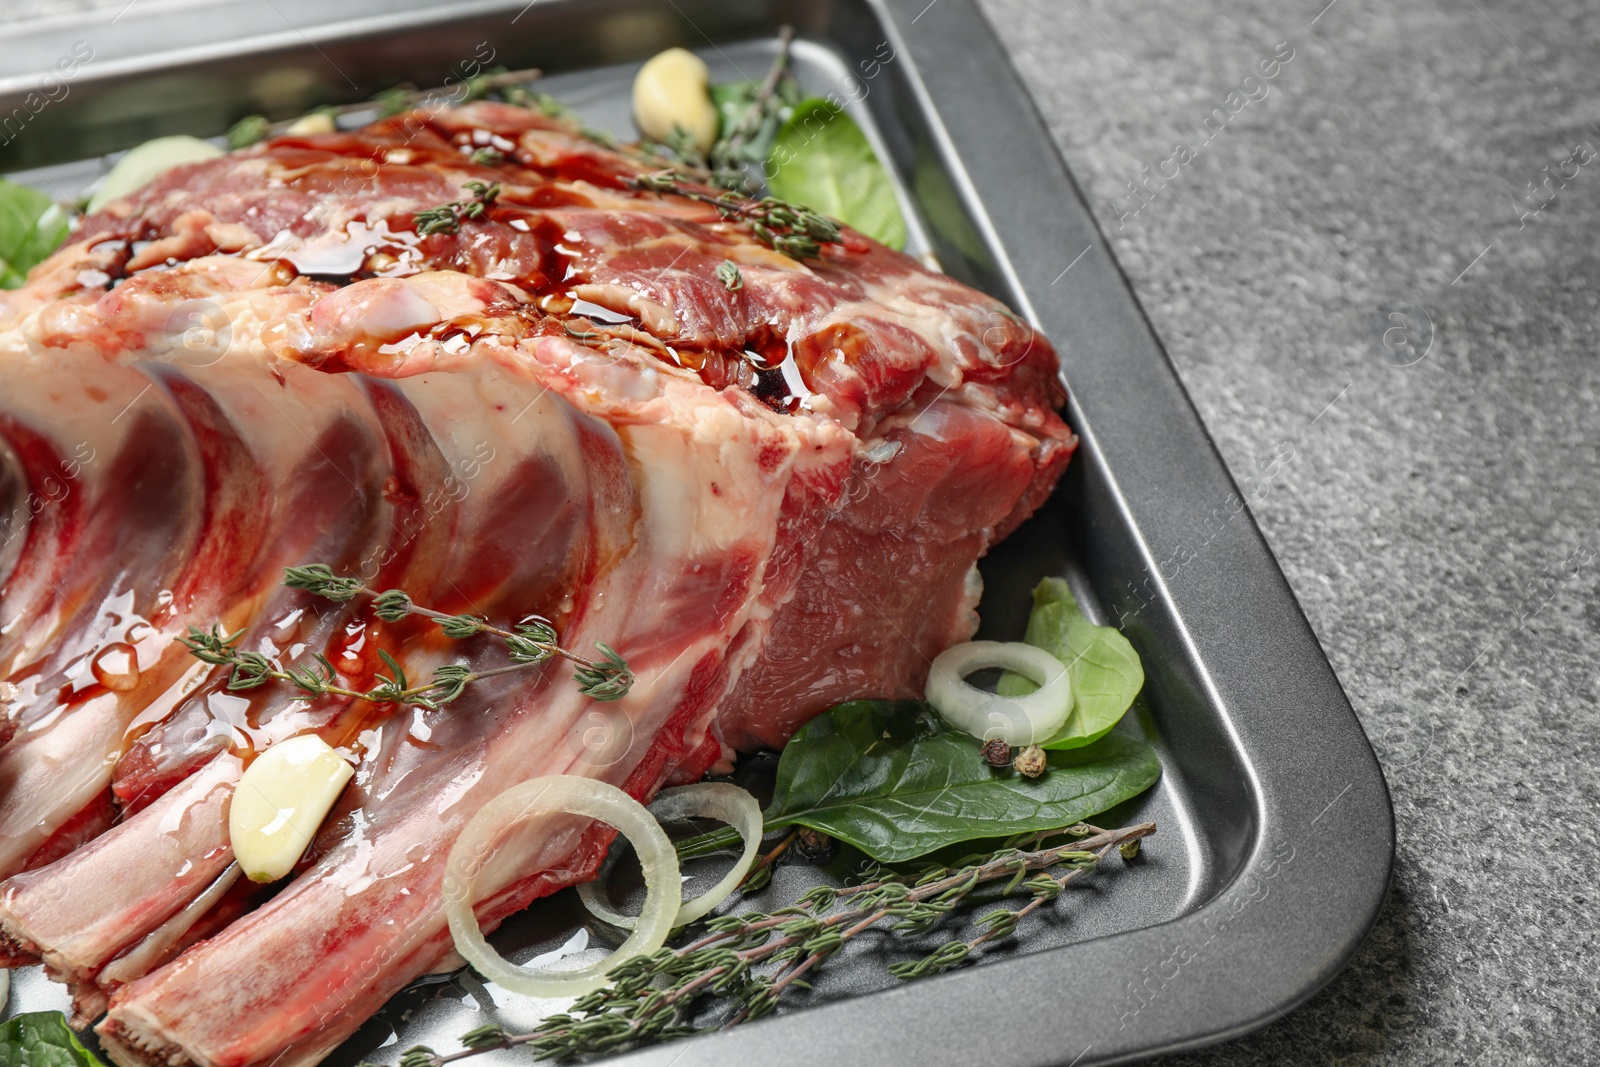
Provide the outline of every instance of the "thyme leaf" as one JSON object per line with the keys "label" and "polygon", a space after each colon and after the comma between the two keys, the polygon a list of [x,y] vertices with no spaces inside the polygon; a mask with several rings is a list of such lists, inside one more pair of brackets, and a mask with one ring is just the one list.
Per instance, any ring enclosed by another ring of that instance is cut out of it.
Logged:
{"label": "thyme leaf", "polygon": [[379,649],[378,654],[392,673],[390,678],[379,677],[379,683],[370,693],[371,698],[379,702],[403,702],[409,686],[404,670],[387,651]]}
{"label": "thyme leaf", "polygon": [[742,275],[737,264],[730,260],[724,260],[716,270],[716,276],[731,293],[743,288]]}
{"label": "thyme leaf", "polygon": [[713,196],[683,183],[671,169],[637,175],[625,182],[630,188],[659,195],[675,195],[716,207],[723,219],[737,219],[748,225],[756,237],[771,248],[795,259],[817,258],[820,254],[822,245],[840,242],[841,232],[836,222],[802,205],[772,197],[752,200],[731,192]]}
{"label": "thyme leaf", "polygon": [[[1114,831],[1079,823],[1014,840],[1001,849],[944,866],[924,866],[903,873],[876,865],[863,874],[861,883],[840,888],[818,885],[784,909],[710,917],[696,939],[621,963],[609,973],[610,984],[578,999],[567,1013],[550,1016],[530,1032],[513,1033],[496,1026],[479,1027],[461,1036],[462,1050],[442,1055],[423,1045],[408,1049],[398,1067],[437,1067],[494,1050],[527,1046],[536,1058],[562,1060],[609,1053],[732,1026],[772,1013],[791,990],[809,988],[807,980],[853,940],[875,929],[907,937],[923,937],[964,905],[997,898],[1019,903],[996,907],[973,920],[970,934],[950,937],[924,957],[892,963],[889,974],[906,981],[945,972],[973,958],[989,945],[1015,937],[1029,916],[1059,899],[1067,886],[1098,868],[1111,854],[1156,832],[1154,822]],[[694,1020],[708,1012],[721,1015],[717,1027],[699,1027]]]}
{"label": "thyme leaf", "polygon": [[595,661],[562,647],[555,627],[543,617],[529,616],[509,631],[491,624],[486,618],[470,614],[449,615],[418,605],[407,592],[397,589],[375,591],[356,578],[336,575],[327,565],[315,564],[286,568],[284,585],[342,603],[363,596],[370,597],[374,616],[390,623],[415,615],[431,620],[445,637],[460,640],[487,633],[501,640],[510,664],[476,672],[462,663],[437,667],[428,682],[413,687],[400,664],[384,649],[377,652],[390,674],[378,676],[371,690],[358,691],[341,684],[338,672],[322,653],[313,653],[313,662],[284,665],[259,651],[239,648],[245,629],[228,634],[215,625],[210,631],[191,626],[179,640],[193,656],[208,664],[230,668],[226,688],[235,691],[253,689],[278,680],[314,696],[330,694],[377,703],[393,703],[435,708],[460,696],[470,684],[480,679],[532,667],[557,657],[571,661],[579,691],[597,701],[616,701],[627,694],[636,678],[624,659],[609,645],[597,642],[601,657]]}
{"label": "thyme leaf", "polygon": [[675,124],[663,142],[645,138],[638,143],[639,150],[671,166],[697,172],[698,176],[711,178],[709,158],[700,150],[692,135],[680,125]]}
{"label": "thyme leaf", "polygon": [[242,118],[232,125],[225,135],[225,145],[230,150],[238,150],[260,142],[270,135],[272,125],[263,115],[253,114]]}
{"label": "thyme leaf", "polygon": [[577,123],[577,115],[570,107],[546,93],[529,89],[522,85],[507,85],[499,88],[497,95],[507,103],[539,111],[547,117]]}
{"label": "thyme leaf", "polygon": [[179,639],[196,658],[213,665],[226,665],[232,662],[233,645],[238,642],[246,631],[242,630],[225,636],[218,627],[209,632],[190,626],[187,636]]}
{"label": "thyme leaf", "polygon": [[513,634],[505,639],[509,655],[513,662],[536,663],[545,661],[555,654],[557,643],[557,633],[547,620],[539,619],[532,622],[525,622],[517,626]]}
{"label": "thyme leaf", "polygon": [[479,218],[486,208],[496,200],[501,190],[499,182],[487,183],[476,180],[470,180],[463,184],[473,195],[473,200],[459,204],[460,213],[467,218]]}
{"label": "thyme leaf", "polygon": [[467,684],[475,678],[469,668],[460,664],[443,665],[436,669],[430,683],[436,694],[435,699],[440,703],[448,702],[461,695]]}
{"label": "thyme leaf", "polygon": [[626,663],[614,649],[603,643],[596,643],[602,655],[602,660],[584,665],[574,672],[574,678],[578,683],[580,692],[598,701],[613,702],[626,695],[634,681],[634,676]]}
{"label": "thyme leaf", "polygon": [[420,94],[411,86],[394,86],[379,92],[372,97],[371,103],[377,106],[381,116],[392,117],[409,110]]}
{"label": "thyme leaf", "polygon": [[417,233],[422,237],[438,233],[454,233],[460,230],[460,221],[454,209],[454,203],[422,210],[414,213],[414,221]]}
{"label": "thyme leaf", "polygon": [[414,222],[418,235],[423,236],[439,233],[457,233],[463,220],[481,218],[487,209],[497,198],[501,190],[500,184],[471,180],[464,183],[464,187],[473,194],[472,199],[453,201],[437,207],[420,210],[414,214]]}
{"label": "thyme leaf", "polygon": [[290,588],[301,589],[325,598],[341,602],[351,600],[363,590],[363,583],[358,579],[337,577],[328,566],[322,563],[285,568],[284,585]]}
{"label": "thyme leaf", "polygon": [[396,622],[406,617],[410,612],[413,605],[410,597],[403,590],[391,589],[378,594],[374,599],[373,606],[374,614],[383,621]]}
{"label": "thyme leaf", "polygon": [[442,634],[453,639],[463,639],[471,637],[484,631],[487,624],[485,620],[471,614],[461,614],[438,619]]}

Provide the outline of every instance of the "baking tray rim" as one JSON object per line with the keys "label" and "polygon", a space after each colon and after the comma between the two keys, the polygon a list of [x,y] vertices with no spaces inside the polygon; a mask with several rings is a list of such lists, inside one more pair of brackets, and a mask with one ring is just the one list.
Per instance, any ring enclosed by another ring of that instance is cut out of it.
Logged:
{"label": "baking tray rim", "polygon": [[[1247,859],[1229,883],[1189,912],[1166,922],[1035,953],[1019,954],[920,982],[789,1013],[709,1038],[628,1053],[615,1062],[669,1064],[693,1047],[699,1063],[743,1063],[752,1055],[796,1063],[826,1055],[864,1064],[937,1031],[937,1061],[983,1055],[992,1062],[1085,1064],[1118,1062],[1227,1040],[1279,1018],[1332,981],[1375,921],[1390,882],[1395,831],[1386,783],[1348,702],[1252,516],[1246,519],[1223,532],[1226,548],[1251,562],[1272,588],[1252,594],[1293,610],[1300,632],[1285,635],[1296,660],[1320,670],[1323,695],[1336,714],[1326,724],[1367,757],[1348,767],[1350,782],[1308,825],[1314,827],[1351,793],[1357,794],[1322,830],[1366,839],[1366,864],[1348,867],[1346,897],[1314,941],[1287,939],[1281,922],[1316,900],[1324,886],[1314,868],[1294,865],[1293,831],[1306,832],[1302,813],[1286,810],[1281,779],[1292,768],[1254,758],[1272,735],[1271,723],[1224,718],[1257,789],[1257,832]],[[972,0],[856,0],[871,10],[906,61],[904,71],[952,168],[966,183],[966,201],[1024,310],[1038,323],[1049,303],[1013,264],[1017,247],[1049,241],[1051,226],[1024,228],[1013,222],[1029,205],[1046,214],[1065,203],[1067,219],[1110,248],[994,31]],[[364,0],[329,0],[328,22],[283,33],[237,38],[223,50],[186,46],[108,59],[89,75],[96,81],[228,54],[256,53],[298,43],[347,39],[522,8],[521,0],[480,0],[373,15]],[[1102,1002],[1096,1020],[1073,1025],[1082,1050],[1038,1041],[1040,999],[1031,995],[1058,965],[1079,975],[1122,976],[1133,997]],[[1100,270],[1120,287],[1148,351],[1164,369],[1182,405],[1168,409],[1203,446],[1203,458],[1230,487],[1234,483],[1119,266],[1109,255]],[[1151,564],[1170,546],[1148,531],[1124,493],[1138,455],[1124,463],[1102,446],[1095,425],[1074,391],[1072,406],[1084,448],[1098,452]],[[1215,940],[1220,924],[1233,953],[1203,981],[1168,979],[1169,945]],[[992,158],[1003,146],[1024,192],[993,200],[982,195],[996,175],[972,174],[971,161]],[[962,76],[974,68],[987,71],[988,116],[971,106],[970,84]],[[1195,609],[1180,605],[1157,568],[1156,581],[1175,618],[1186,627]],[[946,1032],[950,1021],[1003,1037],[1011,1056],[1002,1062],[990,1037]],[[1215,681],[1199,629],[1185,635],[1208,683]],[[1295,954],[1265,969],[1250,953],[1270,947]],[[0,95],[25,85],[30,74],[0,75]],[[42,37],[60,36],[73,28],[66,22],[37,26]],[[818,1030],[851,1036],[838,1047],[816,1041]],[[981,1016],[973,1002],[979,976],[987,980]],[[554,0],[538,6],[581,11],[577,0]],[[1250,886],[1270,868],[1272,885],[1259,895]],[[1124,1038],[1130,1003],[1137,1005],[1135,1034]],[[939,61],[959,44],[967,65]],[[1152,991],[1148,974],[1154,964],[1159,981]],[[1256,996],[1239,996],[1241,979]],[[1010,126],[992,121],[1002,111]]]}

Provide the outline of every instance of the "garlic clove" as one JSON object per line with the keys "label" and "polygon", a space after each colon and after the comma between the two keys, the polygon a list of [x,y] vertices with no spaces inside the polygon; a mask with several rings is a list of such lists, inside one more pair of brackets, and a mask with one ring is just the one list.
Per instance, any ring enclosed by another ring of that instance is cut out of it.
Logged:
{"label": "garlic clove", "polygon": [[289,135],[304,136],[327,134],[337,132],[337,126],[333,117],[325,112],[311,112],[297,119],[286,128],[284,132]]}
{"label": "garlic clove", "polygon": [[247,767],[235,788],[229,811],[229,833],[234,855],[244,874],[254,882],[272,882],[290,873],[353,773],[353,767],[316,735],[296,736],[271,746]]}
{"label": "garlic clove", "polygon": [[709,96],[709,71],[703,60],[683,48],[671,48],[658,54],[645,63],[636,76],[633,85],[633,107],[635,122],[644,136],[667,143],[675,127],[682,129],[701,152],[709,151],[716,138],[719,122],[718,113]]}

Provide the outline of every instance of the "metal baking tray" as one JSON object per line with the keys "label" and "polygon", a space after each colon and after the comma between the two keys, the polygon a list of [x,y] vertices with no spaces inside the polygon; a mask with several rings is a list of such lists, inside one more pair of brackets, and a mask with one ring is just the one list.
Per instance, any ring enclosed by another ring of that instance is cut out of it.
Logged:
{"label": "metal baking tray", "polygon": [[[1156,745],[1166,770],[1158,788],[1100,821],[1156,820],[1161,828],[1129,870],[1108,870],[1034,926],[1021,946],[938,978],[901,985],[883,974],[892,943],[859,944],[830,964],[814,992],[765,1021],[620,1057],[627,1064],[981,1063],[1009,1067],[1114,1063],[1225,1040],[1281,1017],[1332,979],[1370,928],[1387,888],[1394,844],[1393,812],[1376,758],[1310,628],[996,37],[971,0],[554,0],[489,0],[445,6],[434,0],[227,0],[202,6],[137,0],[115,13],[0,32],[0,117],[27,115],[0,147],[0,169],[65,198],[106,169],[105,155],[163,133],[218,134],[247,112],[289,117],[317,104],[359,100],[401,81],[436,86],[487,44],[496,64],[545,69],[544,89],[574,104],[590,124],[628,133],[628,83],[639,62],[662,47],[681,44],[704,55],[717,78],[761,76],[783,22],[797,26],[796,69],[808,90],[845,99],[895,173],[912,225],[912,250],[932,252],[947,272],[1005,300],[1040,326],[1061,350],[1081,449],[1048,506],[985,560],[984,635],[1020,637],[1033,583],[1043,575],[1067,575],[1092,615],[1121,624],[1143,656],[1149,680],[1122,727]],[[461,973],[408,989],[329,1062],[390,1061],[413,1042],[451,1050],[455,1034],[487,1022],[527,1026],[543,1012]],[[591,936],[570,890],[539,904],[496,936],[512,958],[579,949]],[[65,995],[35,972],[19,972],[11,1012],[64,1005]],[[788,902],[806,885],[850,873],[835,867],[781,867],[769,899]],[[88,47],[94,55],[70,77],[41,81],[41,73]]]}

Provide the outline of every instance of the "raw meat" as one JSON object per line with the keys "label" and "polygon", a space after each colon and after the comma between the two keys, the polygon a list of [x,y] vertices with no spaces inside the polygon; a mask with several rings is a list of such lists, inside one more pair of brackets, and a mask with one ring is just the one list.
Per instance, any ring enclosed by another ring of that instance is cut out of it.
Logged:
{"label": "raw meat", "polygon": [[[999,303],[848,230],[805,263],[780,255],[711,205],[631,187],[655,161],[595,144],[572,125],[522,108],[485,103],[396,117],[356,133],[290,138],[173,171],[80,224],[72,242],[0,302],[0,533],[0,878],[0,958],[39,959],[73,989],[81,1025],[110,1008],[98,1032],[119,1064],[312,1065],[413,978],[456,963],[438,903],[444,856],[466,819],[505,787],[542,773],[590,774],[646,799],[667,782],[693,780],[738,750],[781,745],[806,719],[843,698],[917,694],[931,657],[975,628],[976,559],[1041,503],[1072,454],[1053,349]],[[323,653],[350,688],[369,687],[387,651],[416,679],[449,662],[495,667],[504,656],[490,640],[452,641],[414,619],[385,624],[363,599],[336,605],[278,585],[284,565],[318,561],[446,612],[475,612],[504,627],[539,613],[578,651],[605,640],[624,654],[638,680],[619,703],[584,698],[559,664],[485,679],[437,710],[309,696],[276,683],[240,694],[172,642],[188,625],[244,630],[243,645],[294,663]],[[266,745],[311,730],[350,755],[358,774],[288,885],[273,894],[236,880],[226,837],[226,801],[241,769]],[[479,881],[484,926],[592,874],[612,831],[569,818],[511,830]],[[418,233],[416,213],[473,198],[466,182],[498,183],[498,195],[450,232]],[[716,274],[724,260],[739,266],[736,290]],[[505,163],[471,161],[493,147]]]}

